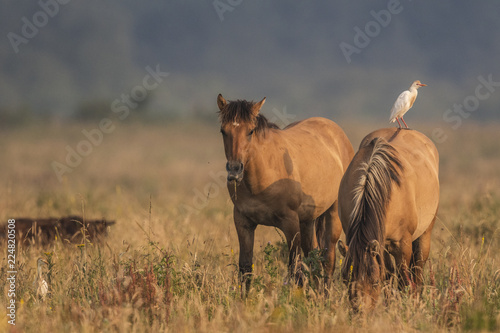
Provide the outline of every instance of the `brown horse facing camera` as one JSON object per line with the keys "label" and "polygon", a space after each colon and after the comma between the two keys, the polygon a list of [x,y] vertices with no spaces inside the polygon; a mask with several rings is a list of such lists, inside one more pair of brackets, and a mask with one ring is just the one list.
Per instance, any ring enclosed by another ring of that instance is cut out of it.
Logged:
{"label": "brown horse facing camera", "polygon": [[340,240],[338,244],[339,251],[345,257],[341,273],[343,281],[347,284],[351,303],[356,310],[360,307],[372,308],[376,302],[385,281],[395,274],[401,289],[413,280],[418,287],[423,283],[423,266],[429,255],[431,234],[438,208],[439,196],[438,163],[438,153],[432,141],[418,131],[389,128],[375,131],[365,137],[342,179],[339,192],[339,214],[346,237],[347,246]]}
{"label": "brown horse facing camera", "polygon": [[[322,118],[311,118],[291,124],[282,130],[270,122],[259,112],[266,99],[256,103],[241,100],[228,102],[219,94],[217,101],[226,158],[227,182],[229,193],[234,205],[234,221],[240,245],[239,268],[242,278],[251,275],[254,243],[254,231],[258,225],[275,226],[284,233],[290,250],[289,261],[290,274],[295,271],[295,263],[301,247],[306,257],[312,249],[318,248],[324,250],[324,266],[326,275],[331,276],[335,266],[335,245],[342,231],[337,211],[337,196],[341,179],[354,153],[352,146],[342,129],[332,121]],[[246,279],[247,290],[251,279]]]}

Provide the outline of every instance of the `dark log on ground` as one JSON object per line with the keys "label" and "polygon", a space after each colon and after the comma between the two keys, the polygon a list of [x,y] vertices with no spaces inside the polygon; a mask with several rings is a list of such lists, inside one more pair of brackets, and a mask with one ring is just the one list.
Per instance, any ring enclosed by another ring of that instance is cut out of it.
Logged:
{"label": "dark log on ground", "polygon": [[[68,216],[59,218],[15,218],[15,226],[16,242],[25,245],[40,244],[45,245],[55,241],[56,239],[66,243],[80,244],[84,242],[84,235],[87,242],[93,242],[97,241],[101,238],[107,236],[108,231],[107,227],[115,224],[115,221],[108,221],[104,219],[100,220],[86,220],[83,224],[83,218],[79,216]],[[7,223],[0,227],[0,239],[6,239],[7,235]]]}

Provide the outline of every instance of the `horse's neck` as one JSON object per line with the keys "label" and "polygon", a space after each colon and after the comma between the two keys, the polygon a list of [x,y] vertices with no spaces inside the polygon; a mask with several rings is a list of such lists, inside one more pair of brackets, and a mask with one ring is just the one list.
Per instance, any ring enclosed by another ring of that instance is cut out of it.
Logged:
{"label": "horse's neck", "polygon": [[247,157],[247,162],[244,167],[245,171],[244,180],[249,191],[253,193],[261,191],[275,181],[279,179],[279,166],[275,164],[278,159],[272,158],[272,151],[276,149],[276,142],[269,138],[265,138],[252,143],[252,145],[249,150],[249,154]]}

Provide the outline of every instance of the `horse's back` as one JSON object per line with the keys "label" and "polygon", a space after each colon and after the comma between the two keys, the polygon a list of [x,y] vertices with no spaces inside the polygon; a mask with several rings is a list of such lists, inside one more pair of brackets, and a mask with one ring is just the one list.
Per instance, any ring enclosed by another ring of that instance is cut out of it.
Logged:
{"label": "horse's back", "polygon": [[306,119],[294,122],[284,128],[283,131],[286,133],[299,133],[305,131],[315,134],[320,135],[330,135],[332,134],[337,135],[341,133],[345,135],[339,125],[333,121],[326,118],[320,117],[311,117]]}
{"label": "horse's back", "polygon": [[313,117],[291,124],[279,133],[280,139],[285,143],[291,159],[296,180],[300,182],[303,191],[307,194],[315,194],[316,215],[321,214],[337,200],[338,189],[342,176],[348,165],[354,153],[352,145],[343,130],[334,122],[328,119],[319,117]]}
{"label": "horse's back", "polygon": [[[403,130],[395,128],[387,128],[377,130],[367,135],[362,141],[358,151],[365,154],[364,158],[356,156],[353,161],[359,159],[353,164],[358,164],[370,153],[371,145],[374,139],[381,138],[394,148],[402,167],[399,171],[401,178],[400,184],[393,183],[391,199],[387,207],[386,225],[388,237],[392,234],[401,234],[399,228],[403,225],[411,230],[412,238],[416,239],[429,227],[433,220],[437,211],[439,200],[439,181],[438,177],[439,163],[439,157],[437,149],[431,140],[423,134],[414,130]],[[346,186],[352,187],[352,184]]]}
{"label": "horse's back", "polygon": [[307,147],[311,148],[323,146],[328,148],[333,153],[340,158],[343,165],[343,172],[346,169],[354,153],[352,145],[347,136],[341,127],[333,121],[326,118],[318,117],[312,117],[291,124],[282,131],[289,139],[299,146],[307,145],[311,145],[314,147]]}
{"label": "horse's back", "polygon": [[[389,144],[395,148],[402,165],[401,175],[403,180],[400,186],[394,186],[394,195],[388,208],[392,211],[388,216],[388,223],[391,225],[390,219],[393,225],[398,225],[401,221],[405,219],[414,221],[407,226],[412,230],[413,240],[417,238],[427,230],[436,215],[439,203],[439,157],[437,149],[431,140],[423,134],[414,130],[384,129],[377,131],[373,132],[370,136],[377,136],[385,138]],[[391,228],[387,229],[390,233]]]}
{"label": "horse's back", "polygon": [[438,171],[439,157],[437,149],[431,140],[423,134],[414,130],[404,130],[397,128],[383,128],[375,131],[367,135],[362,141],[360,145],[360,149],[368,144],[375,138],[378,137],[384,138],[390,145],[401,151],[400,154],[407,154],[409,159],[412,152],[420,152],[432,165],[436,167],[436,172]]}
{"label": "horse's back", "polygon": [[414,130],[403,130],[396,128],[379,129],[371,133],[364,138],[360,145],[360,149],[368,144],[375,138],[379,137],[385,139],[390,145],[396,149],[403,165],[403,169],[407,169],[404,176],[410,176],[406,173],[412,173],[429,181],[433,180],[437,183],[438,179],[439,163],[439,155],[437,149],[432,141],[426,135]]}

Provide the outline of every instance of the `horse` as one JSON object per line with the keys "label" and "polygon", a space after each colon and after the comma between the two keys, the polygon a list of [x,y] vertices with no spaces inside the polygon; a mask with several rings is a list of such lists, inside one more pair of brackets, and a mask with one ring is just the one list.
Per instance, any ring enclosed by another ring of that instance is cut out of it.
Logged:
{"label": "horse", "polygon": [[249,289],[251,279],[254,241],[254,231],[258,225],[272,226],[281,230],[285,236],[289,250],[289,273],[297,273],[296,263],[300,257],[300,248],[306,257],[313,249],[320,249],[323,253],[325,276],[330,277],[333,273],[335,266],[335,245],[340,236],[342,229],[337,211],[337,198],[340,181],[354,153],[353,147],[342,129],[334,122],[325,118],[315,117],[293,123],[282,129],[259,113],[266,99],[256,103],[244,100],[226,101],[219,93],[217,101],[226,161],[227,187],[234,206],[233,215],[240,247],[239,258],[239,273]]}
{"label": "horse", "polygon": [[348,286],[349,299],[355,310],[362,306],[372,308],[375,304],[383,286],[391,277],[395,277],[400,290],[409,285],[420,288],[423,281],[423,267],[429,255],[431,236],[439,204],[439,157],[437,149],[430,139],[418,131],[389,128],[374,131],[365,137],[344,175],[339,188],[339,215],[346,238],[347,245],[340,240],[337,246],[341,255],[345,257],[341,270],[342,281]]}

